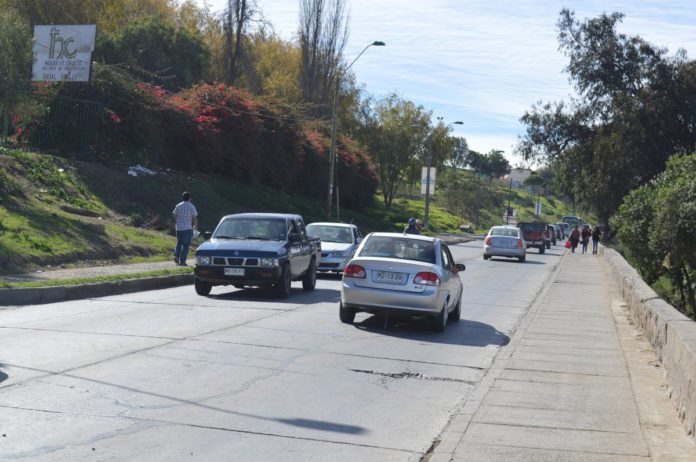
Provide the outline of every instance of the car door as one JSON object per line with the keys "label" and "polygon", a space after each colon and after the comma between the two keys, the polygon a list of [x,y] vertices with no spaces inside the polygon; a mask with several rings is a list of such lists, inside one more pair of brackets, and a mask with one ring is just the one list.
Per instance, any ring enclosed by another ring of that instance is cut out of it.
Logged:
{"label": "car door", "polygon": [[293,276],[297,277],[303,273],[308,268],[311,254],[311,249],[307,241],[307,234],[302,221],[297,219],[292,219],[292,233],[298,233],[301,237],[300,242],[293,242],[291,246],[293,256],[291,266]]}
{"label": "car door", "polygon": [[448,309],[452,307],[459,299],[461,291],[461,282],[459,278],[453,258],[449,249],[445,243],[441,243],[441,264],[443,271],[443,285],[445,285],[447,293],[449,294],[449,304]]}

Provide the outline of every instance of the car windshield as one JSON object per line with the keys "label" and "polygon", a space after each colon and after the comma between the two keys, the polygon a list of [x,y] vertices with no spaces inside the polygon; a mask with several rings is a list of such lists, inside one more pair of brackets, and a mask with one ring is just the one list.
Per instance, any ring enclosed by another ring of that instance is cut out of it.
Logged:
{"label": "car windshield", "polygon": [[249,239],[268,240],[285,241],[287,238],[287,229],[285,219],[263,218],[258,218],[232,218],[224,220],[217,228],[213,234],[213,238],[224,239]]}
{"label": "car windshield", "polygon": [[318,238],[323,242],[331,242],[353,244],[353,239],[351,229],[345,226],[323,225],[311,224],[307,226],[307,234],[311,237]]}
{"label": "car windshield", "polygon": [[514,237],[518,237],[518,231],[519,230],[515,229],[500,227],[493,227],[490,232],[491,237],[492,236],[499,236]]}
{"label": "car windshield", "polygon": [[435,254],[433,242],[405,238],[386,236],[370,236],[359,254],[360,257],[381,257],[420,261],[435,264]]}

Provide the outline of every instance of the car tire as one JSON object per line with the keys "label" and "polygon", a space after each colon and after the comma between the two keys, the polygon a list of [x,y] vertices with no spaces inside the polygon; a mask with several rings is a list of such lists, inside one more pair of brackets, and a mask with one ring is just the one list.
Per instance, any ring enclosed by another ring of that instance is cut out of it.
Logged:
{"label": "car tire", "polygon": [[520,263],[524,263],[526,260],[526,256],[521,256],[523,257],[519,257],[518,259]]}
{"label": "car tire", "polygon": [[277,281],[275,285],[275,293],[278,298],[288,298],[290,294],[291,290],[291,277],[289,264],[285,263],[281,270],[281,274]]}
{"label": "car tire", "polygon": [[456,303],[455,308],[449,315],[449,321],[455,322],[459,322],[460,321],[461,313],[461,301],[463,293],[462,291],[462,294],[460,294],[459,298]]}
{"label": "car tire", "polygon": [[544,254],[545,252],[545,246],[543,245],[539,247],[539,254]]}
{"label": "car tire", "polygon": [[310,291],[315,289],[316,283],[316,259],[312,258],[308,269],[302,280],[302,286],[305,291]]}
{"label": "car tire", "polygon": [[195,278],[194,280],[194,284],[195,290],[197,294],[202,296],[206,296],[210,294],[212,288],[212,284],[208,282]]}
{"label": "car tire", "polygon": [[487,260],[491,257],[489,256],[484,254],[483,257],[484,260]]}
{"label": "car tire", "polygon": [[348,324],[353,324],[355,317],[356,313],[354,309],[344,307],[341,302],[339,304],[339,317],[341,322]]}
{"label": "car tire", "polygon": [[447,310],[447,305],[445,304],[441,311],[435,318],[433,322],[433,326],[436,331],[440,332],[444,332],[449,318],[449,314]]}

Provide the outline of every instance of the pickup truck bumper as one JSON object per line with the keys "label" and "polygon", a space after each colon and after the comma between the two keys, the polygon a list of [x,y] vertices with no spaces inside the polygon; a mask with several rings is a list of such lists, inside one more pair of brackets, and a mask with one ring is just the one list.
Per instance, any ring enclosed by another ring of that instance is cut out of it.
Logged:
{"label": "pickup truck bumper", "polygon": [[256,286],[266,286],[274,284],[278,279],[280,275],[280,267],[236,267],[233,269],[243,270],[243,275],[231,275],[225,274],[225,269],[231,267],[217,266],[197,266],[194,269],[194,275],[200,280],[216,285],[233,285]]}

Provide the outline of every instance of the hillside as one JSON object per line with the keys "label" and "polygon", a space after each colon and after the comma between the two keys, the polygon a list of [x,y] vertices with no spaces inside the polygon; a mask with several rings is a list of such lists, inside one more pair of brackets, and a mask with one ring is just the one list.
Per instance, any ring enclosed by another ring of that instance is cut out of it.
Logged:
{"label": "hillside", "polygon": [[[73,265],[105,261],[136,261],[144,259],[168,259],[174,244],[171,210],[184,190],[189,190],[199,210],[201,230],[212,230],[220,217],[226,214],[247,211],[292,212],[302,214],[308,222],[325,220],[324,202],[263,187],[255,187],[226,179],[203,175],[184,175],[172,172],[160,172],[152,176],[130,176],[126,170],[116,170],[100,164],[76,161],[50,155],[13,150],[0,149],[0,251],[4,257],[0,260],[0,273],[22,272],[50,266]],[[424,216],[423,201],[419,199],[397,199],[391,211],[385,211],[378,196],[376,206],[362,214],[345,208],[340,211],[342,221],[354,222],[365,232],[376,230],[398,231],[402,229],[409,216]],[[467,221],[438,207],[436,195],[431,210],[431,229],[437,232],[456,232],[461,223]],[[513,204],[523,214],[533,211],[533,199],[524,191],[513,190]],[[492,224],[501,222],[502,209],[481,211],[481,230]],[[559,201],[545,198],[544,212],[557,214],[566,213],[569,209]],[[507,194],[507,190],[497,185],[497,194]]]}

